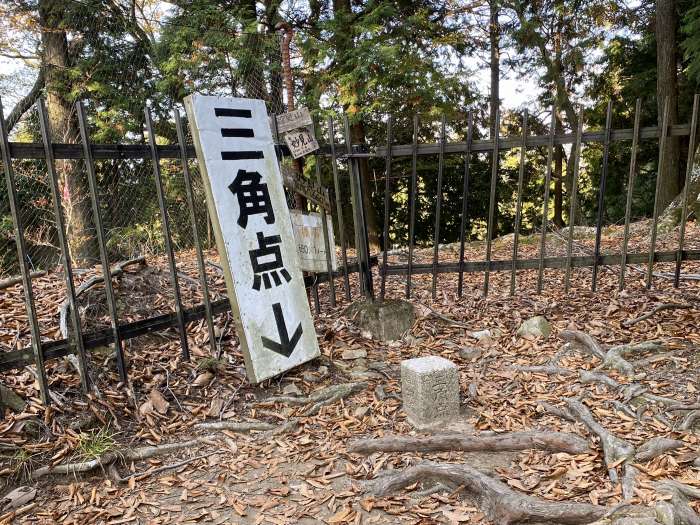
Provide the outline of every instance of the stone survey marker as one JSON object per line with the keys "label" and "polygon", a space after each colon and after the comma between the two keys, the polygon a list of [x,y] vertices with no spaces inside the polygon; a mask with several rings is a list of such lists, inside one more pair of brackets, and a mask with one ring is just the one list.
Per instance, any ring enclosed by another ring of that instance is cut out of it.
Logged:
{"label": "stone survey marker", "polygon": [[442,422],[459,414],[459,379],[457,366],[450,361],[438,356],[429,356],[401,361],[401,375],[403,407],[411,423],[417,427],[429,426],[435,423]]}
{"label": "stone survey marker", "polygon": [[204,182],[208,205],[248,376],[251,382],[257,383],[316,357],[320,354],[303,280],[265,105],[262,100],[192,95],[184,101]]}

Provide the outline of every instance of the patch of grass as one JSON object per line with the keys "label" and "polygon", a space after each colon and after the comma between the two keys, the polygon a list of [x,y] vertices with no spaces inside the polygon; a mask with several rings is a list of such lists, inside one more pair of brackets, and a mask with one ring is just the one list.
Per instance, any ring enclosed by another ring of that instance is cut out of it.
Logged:
{"label": "patch of grass", "polygon": [[29,479],[35,467],[35,459],[26,449],[17,449],[11,456],[7,456],[9,467],[12,471],[8,476],[8,480],[18,480]]}
{"label": "patch of grass", "polygon": [[226,366],[226,362],[222,359],[217,359],[213,357],[207,357],[199,360],[196,366],[198,370],[204,371],[208,371],[214,373],[224,370]]}
{"label": "patch of grass", "polygon": [[116,444],[112,430],[107,426],[94,431],[80,433],[78,444],[76,448],[76,456],[81,461],[88,461],[99,457],[115,448]]}

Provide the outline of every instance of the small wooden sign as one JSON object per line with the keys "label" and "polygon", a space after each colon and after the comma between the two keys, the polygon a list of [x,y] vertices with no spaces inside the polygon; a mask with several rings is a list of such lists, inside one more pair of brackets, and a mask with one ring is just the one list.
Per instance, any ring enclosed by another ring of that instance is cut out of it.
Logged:
{"label": "small wooden sign", "polygon": [[290,190],[301,194],[319,206],[330,212],[331,210],[330,200],[325,189],[317,185],[310,180],[299,175],[288,166],[282,165],[282,174],[284,186]]}
{"label": "small wooden sign", "polygon": [[277,120],[278,133],[283,133],[302,127],[310,126],[313,124],[311,116],[308,109],[305,106],[296,110],[275,116]]}
{"label": "small wooden sign", "polygon": [[315,138],[312,126],[286,132],[284,136],[285,141],[291,152],[294,159],[299,158],[312,152],[319,149],[319,145]]}

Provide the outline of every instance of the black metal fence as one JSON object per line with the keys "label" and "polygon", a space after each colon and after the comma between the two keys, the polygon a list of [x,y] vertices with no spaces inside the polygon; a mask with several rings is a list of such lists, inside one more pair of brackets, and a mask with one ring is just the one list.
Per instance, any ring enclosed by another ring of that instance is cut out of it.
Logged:
{"label": "black metal fence", "polygon": [[[676,250],[656,251],[659,210],[655,202],[649,234],[650,241],[647,253],[628,253],[631,213],[631,194],[637,170],[637,151],[641,140],[658,140],[663,158],[667,136],[690,136],[686,183],[692,173],[699,100],[696,95],[691,124],[640,128],[640,105],[638,101],[633,129],[612,129],[610,104],[604,130],[584,132],[582,113],[576,133],[555,134],[554,117],[548,135],[528,136],[528,116],[524,116],[521,135],[474,140],[474,116],[470,111],[466,120],[466,142],[447,142],[445,119],[441,121],[439,142],[419,144],[419,119],[413,118],[413,141],[409,144],[394,144],[393,120],[388,117],[386,146],[369,150],[365,145],[352,145],[348,120],[343,121],[344,142],[337,144],[334,119],[327,121],[328,140],[316,157],[316,182],[320,186],[322,169],[332,173],[335,210],[319,208],[322,214],[331,213],[338,225],[342,267],[337,271],[305,276],[316,311],[320,312],[319,284],[328,282],[332,307],[336,304],[335,278],[342,278],[344,300],[351,300],[350,274],[359,273],[360,290],[366,298],[374,299],[373,266],[379,266],[380,298],[387,296],[386,276],[405,276],[405,295],[410,298],[415,274],[431,274],[431,295],[436,296],[439,274],[457,273],[457,296],[463,295],[464,272],[484,273],[483,292],[488,294],[490,272],[510,271],[510,293],[517,291],[517,270],[537,270],[537,291],[542,292],[546,268],[565,269],[565,288],[569,291],[572,268],[592,267],[591,289],[596,290],[598,267],[619,264],[619,289],[625,286],[625,268],[631,264],[647,263],[646,284],[651,287],[655,262],[675,262],[675,283],[678,287],[682,261],[700,259],[700,250],[685,250],[685,219],[681,223]],[[47,404],[50,400],[44,365],[45,361],[76,353],[81,371],[86,370],[90,349],[106,345],[114,345],[120,379],[128,380],[123,341],[170,327],[177,327],[183,359],[188,359],[187,323],[206,319],[211,354],[217,355],[213,316],[229,310],[228,300],[211,301],[208,289],[202,235],[190,163],[195,157],[194,148],[186,142],[186,130],[177,110],[173,114],[178,143],[170,145],[157,145],[150,110],[144,110],[149,144],[92,144],[83,104],[76,105],[81,144],[59,144],[52,141],[44,105],[41,101],[36,108],[42,143],[9,142],[0,105],[0,145],[32,346],[0,353],[0,373],[35,363],[42,400]],[[110,254],[103,221],[104,208],[96,178],[95,161],[108,159],[150,162],[168,268],[174,312],[125,323],[118,316],[110,266]],[[28,159],[43,159],[49,182],[73,337],[43,342],[39,331],[23,225],[13,165]],[[55,162],[79,158],[87,177],[91,211],[110,319],[110,328],[82,330]],[[603,154],[593,255],[573,255],[574,228],[568,228],[565,257],[546,254],[553,150],[556,145],[571,144],[574,161],[573,191],[569,198],[569,223],[575,225],[576,191],[582,143],[602,143]],[[162,170],[165,160],[178,166],[184,183],[185,205],[193,238],[203,303],[187,308],[181,300],[180,281]],[[619,254],[602,254],[603,208],[610,144],[623,141],[631,143],[624,237]],[[523,178],[528,148],[546,147],[547,159],[544,181],[538,258],[522,259],[519,250],[523,197]],[[499,171],[499,151],[520,149],[516,195],[516,209],[511,260],[494,260],[492,243],[497,210],[495,200]],[[482,151],[491,154],[488,214],[486,219],[485,254],[484,260],[468,260],[465,254],[472,157]],[[437,156],[437,190],[434,211],[435,226],[431,263],[415,262],[413,239],[416,221],[417,161],[420,156]],[[446,156],[463,157],[463,167],[458,261],[440,262],[440,236],[443,174]],[[396,161],[402,158],[410,158],[408,193],[408,256],[406,264],[389,264],[391,188]],[[366,158],[384,160],[383,253],[371,255],[359,160]],[[348,198],[340,192],[349,185],[353,227],[344,224],[343,204]],[[348,259],[348,231],[355,233],[356,263]],[[687,218],[687,194],[683,203],[682,218]],[[88,373],[82,373],[83,387],[87,389]],[[283,146],[277,146],[279,157],[287,153]],[[655,200],[659,194],[658,177]]]}

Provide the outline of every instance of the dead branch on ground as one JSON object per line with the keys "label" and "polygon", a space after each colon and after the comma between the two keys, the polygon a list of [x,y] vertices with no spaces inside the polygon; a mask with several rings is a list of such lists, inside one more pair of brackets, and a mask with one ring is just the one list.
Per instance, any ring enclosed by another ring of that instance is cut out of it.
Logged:
{"label": "dead branch on ground", "polygon": [[529,431],[531,432],[515,432],[481,436],[465,436],[461,434],[448,434],[416,437],[398,436],[391,436],[374,439],[363,439],[352,442],[348,446],[348,452],[353,453],[367,455],[377,452],[443,452],[447,451],[488,452],[517,451],[531,449],[578,454],[590,452],[589,444],[586,440],[574,434],[559,432]]}

